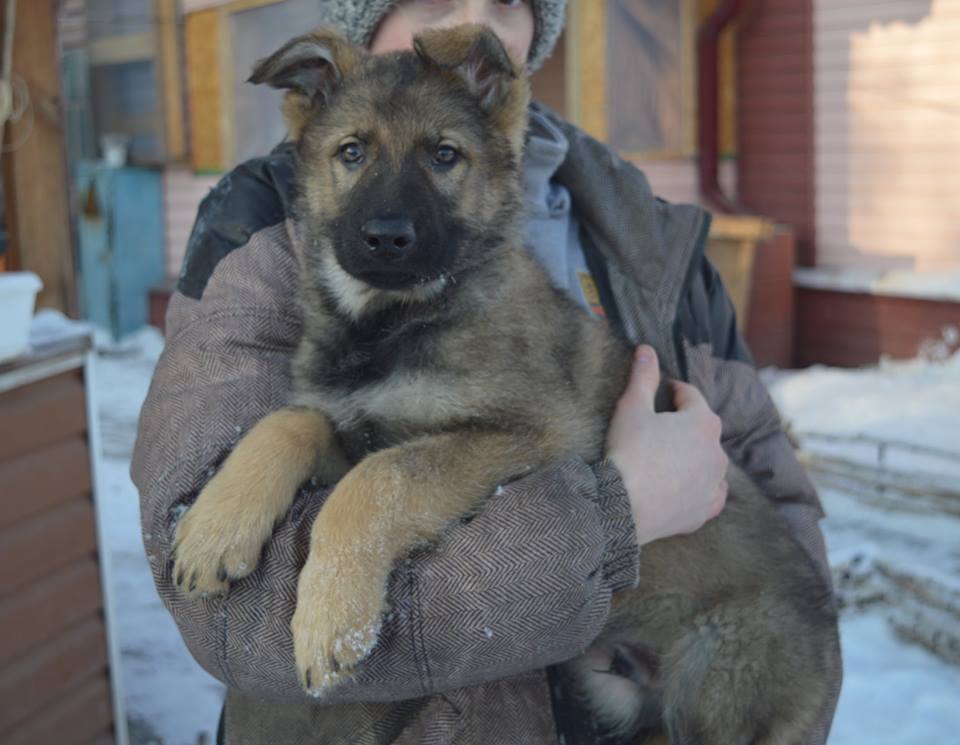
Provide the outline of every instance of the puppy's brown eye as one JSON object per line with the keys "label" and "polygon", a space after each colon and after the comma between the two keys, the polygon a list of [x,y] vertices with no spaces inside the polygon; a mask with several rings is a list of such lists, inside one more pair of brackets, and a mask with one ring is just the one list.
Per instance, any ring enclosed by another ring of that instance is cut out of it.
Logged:
{"label": "puppy's brown eye", "polygon": [[450,167],[456,163],[459,159],[460,155],[456,149],[449,145],[440,145],[436,150],[433,157],[433,161],[435,165],[443,167]]}
{"label": "puppy's brown eye", "polygon": [[350,142],[341,146],[339,153],[339,157],[342,162],[349,166],[356,166],[363,162],[365,155],[363,148],[359,143],[354,142]]}

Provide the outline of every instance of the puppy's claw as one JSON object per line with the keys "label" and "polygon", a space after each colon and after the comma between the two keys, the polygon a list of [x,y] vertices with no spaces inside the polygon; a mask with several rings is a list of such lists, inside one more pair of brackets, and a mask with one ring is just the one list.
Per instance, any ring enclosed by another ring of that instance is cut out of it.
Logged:
{"label": "puppy's claw", "polygon": [[379,637],[384,607],[385,580],[371,582],[369,578],[345,576],[345,571],[328,571],[335,561],[326,562],[309,559],[301,573],[298,587],[297,608],[291,623],[294,641],[294,650],[301,681],[310,695],[318,696],[354,676],[358,668],[372,651]]}
{"label": "puppy's claw", "polygon": [[175,555],[176,586],[187,596],[208,596],[224,594],[228,589],[230,581],[241,579],[254,571],[258,563],[261,550],[269,535],[252,514],[245,523],[234,514],[224,515],[222,500],[217,498],[216,489],[208,493],[216,479],[201,494],[196,503],[183,515],[176,528],[175,541],[177,547]]}

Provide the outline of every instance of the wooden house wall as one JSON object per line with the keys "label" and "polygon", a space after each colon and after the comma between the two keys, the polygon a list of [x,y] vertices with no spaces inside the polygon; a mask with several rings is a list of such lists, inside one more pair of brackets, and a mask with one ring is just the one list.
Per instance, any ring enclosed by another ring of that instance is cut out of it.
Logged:
{"label": "wooden house wall", "polygon": [[945,328],[956,328],[960,315],[960,303],[941,300],[928,300],[863,292],[848,292],[801,287],[797,291],[797,362],[799,366],[818,364],[842,367],[853,367],[874,364],[883,356],[898,359],[912,359],[921,352],[923,343],[940,339]]}
{"label": "wooden house wall", "polygon": [[956,0],[814,0],[817,262],[821,266],[890,269],[940,270],[960,267],[960,234],[956,176],[960,167],[960,4]]}
{"label": "wooden house wall", "polygon": [[175,277],[179,274],[186,247],[196,216],[201,201],[219,180],[219,175],[203,174],[199,175],[185,167],[169,167],[164,170],[163,184],[164,204],[164,223],[166,254],[166,272],[169,277]]}

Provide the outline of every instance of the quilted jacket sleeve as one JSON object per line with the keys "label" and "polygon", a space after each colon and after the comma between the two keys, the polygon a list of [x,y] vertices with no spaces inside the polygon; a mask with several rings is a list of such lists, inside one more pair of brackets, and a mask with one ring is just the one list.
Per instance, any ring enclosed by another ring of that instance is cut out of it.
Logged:
{"label": "quilted jacket sleeve", "polygon": [[[295,605],[296,577],[306,557],[310,527],[326,493],[305,488],[269,542],[255,573],[234,585],[226,598],[187,601],[178,593],[171,580],[171,541],[177,517],[192,501],[237,440],[261,417],[284,404],[289,384],[289,359],[300,332],[292,297],[297,273],[286,226],[282,223],[258,232],[247,243],[221,257],[198,300],[177,292],[167,317],[167,342],[142,412],[131,475],[141,494],[142,528],[156,586],[194,656],[206,670],[229,685],[254,694],[303,696],[296,681],[289,624]],[[492,497],[480,514],[450,529],[437,549],[412,556],[395,570],[389,589],[391,612],[378,645],[355,685],[339,687],[331,701],[402,700],[541,667],[574,656],[595,638],[605,622],[612,593],[637,581],[638,551],[629,504],[617,473],[611,465],[568,461],[529,476]]]}

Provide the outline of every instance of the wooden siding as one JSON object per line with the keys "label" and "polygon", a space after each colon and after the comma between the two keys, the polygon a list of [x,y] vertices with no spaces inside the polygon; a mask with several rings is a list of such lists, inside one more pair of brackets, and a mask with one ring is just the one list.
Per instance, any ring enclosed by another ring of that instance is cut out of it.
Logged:
{"label": "wooden siding", "polygon": [[746,319],[741,320],[740,325],[757,367],[773,365],[783,368],[793,367],[795,360],[795,304],[796,296],[792,281],[792,274],[796,260],[796,237],[791,227],[779,225],[771,240],[757,245],[750,285],[750,309]]}
{"label": "wooden siding", "polygon": [[897,358],[912,358],[917,356],[923,341],[940,339],[944,326],[956,326],[960,316],[960,303],[888,296],[875,294],[826,290],[800,287],[797,291],[797,331],[798,363],[802,366],[814,364],[848,367],[876,364],[882,355]]}
{"label": "wooden siding", "polygon": [[38,307],[53,308],[75,315],[77,298],[64,133],[60,110],[61,86],[58,58],[56,4],[48,0],[44,2],[19,2],[16,7],[15,39],[13,45],[13,72],[22,78],[29,90],[32,111],[16,121],[9,121],[4,129],[5,152],[1,155],[6,228],[8,235],[7,264],[9,268],[33,271],[43,280],[43,287],[38,298]]}
{"label": "wooden siding", "polygon": [[187,107],[189,122],[191,163],[195,170],[217,171],[223,169],[223,110],[220,55],[221,25],[217,10],[207,10],[186,15],[184,36],[185,40]]}
{"label": "wooden siding", "polygon": [[84,47],[88,42],[88,36],[86,0],[62,0],[58,14],[58,36],[61,49],[75,49]]}
{"label": "wooden siding", "polygon": [[93,501],[83,370],[75,369],[0,393],[0,741],[7,745],[79,745],[114,742],[113,713]]}
{"label": "wooden siding", "polygon": [[738,188],[741,202],[754,213],[772,217],[793,227],[796,234],[798,263],[812,265],[815,259],[814,143],[812,102],[813,50],[812,46],[813,0],[766,0],[746,4],[738,20],[737,118],[738,122]]}
{"label": "wooden siding", "polygon": [[566,36],[561,34],[553,53],[531,79],[533,97],[557,113],[562,117],[566,118],[567,114],[566,78],[567,52]]}
{"label": "wooden siding", "polygon": [[11,733],[4,733],[2,742],[6,745],[66,745],[70,743],[87,745],[93,741],[97,743],[114,743],[111,733],[112,715],[110,703],[110,683],[105,673],[88,679],[56,698],[48,708],[22,722]]}
{"label": "wooden siding", "polygon": [[[660,159],[630,158],[631,162],[643,171],[656,195],[671,202],[682,203],[699,204],[701,200],[699,189],[699,179],[696,162],[692,159]],[[729,160],[721,162],[719,175],[720,183],[726,194],[734,196],[737,192],[737,175],[735,163]]]}
{"label": "wooden siding", "polygon": [[956,0],[815,0],[816,209],[818,266],[859,268],[937,270],[960,267],[960,243],[956,176],[960,168],[960,4]]}
{"label": "wooden siding", "polygon": [[163,183],[164,204],[165,262],[167,277],[178,277],[187,243],[196,217],[199,204],[220,178],[215,175],[198,175],[186,168],[169,167],[164,170]]}

